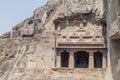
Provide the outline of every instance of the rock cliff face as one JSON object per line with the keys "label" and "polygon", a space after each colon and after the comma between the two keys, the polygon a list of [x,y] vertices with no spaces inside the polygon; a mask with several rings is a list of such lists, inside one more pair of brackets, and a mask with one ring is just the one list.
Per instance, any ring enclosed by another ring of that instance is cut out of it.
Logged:
{"label": "rock cliff face", "polygon": [[[33,34],[37,34],[43,32],[46,28],[47,26],[47,30],[48,29],[52,28],[51,29],[55,27],[50,27],[54,25],[51,22],[60,17],[62,18],[67,17],[74,16],[78,14],[92,14],[91,16],[92,18],[92,15],[94,20],[98,20],[103,19],[104,16],[102,15],[104,14],[103,7],[103,1],[101,0],[102,1],[86,0],[80,0],[82,1],[76,0],[70,0],[72,1],[64,0],[56,0],[54,1],[50,0],[45,6],[37,8],[34,12],[34,15],[30,18],[29,18],[18,24],[14,27],[13,26],[12,34],[11,36],[11,32],[5,34],[1,37],[7,38],[11,37],[12,35],[12,37],[27,36],[32,36]],[[48,26],[46,25],[51,24],[51,26]],[[82,19],[82,16],[81,17]]]}
{"label": "rock cliff face", "polygon": [[107,21],[108,25],[107,23],[108,27],[107,29],[108,31],[108,49],[110,58],[110,62],[109,64],[111,67],[113,78],[113,80],[119,80],[120,78],[120,76],[117,74],[120,74],[120,53],[119,55],[120,51],[119,48],[120,50],[120,9],[119,11],[120,7],[120,1],[118,0],[107,0],[107,5],[108,5],[107,9],[108,7]]}
{"label": "rock cliff face", "polygon": [[[113,39],[115,32],[110,30],[112,30],[110,24],[112,21],[110,11],[108,13],[108,28],[106,28],[106,10],[107,8],[112,9],[106,6],[106,4],[110,5],[111,3],[112,2],[107,1],[107,4],[105,0],[49,0],[47,4],[44,6],[38,8],[34,11],[34,15],[30,18],[27,19],[13,27],[11,31],[1,36],[0,41],[0,80],[112,80],[112,74],[114,80],[119,80],[120,67],[119,63],[120,55],[118,54],[120,51],[118,50],[120,47],[120,41],[112,41],[108,38],[110,37]],[[56,31],[59,31],[59,26],[62,26],[63,29],[67,27],[68,26],[79,26],[76,24],[81,24],[80,28],[92,26],[94,31],[91,31],[90,34],[97,36],[97,35],[102,34],[102,32],[97,32],[96,29],[102,26],[103,34],[100,38],[101,39],[105,41],[106,45],[108,45],[108,52],[107,54],[108,60],[107,68],[105,69],[72,69],[56,68],[56,37]],[[117,32],[120,30],[116,29],[114,30]],[[108,35],[106,34],[108,31]],[[114,21],[113,24],[114,26]]]}

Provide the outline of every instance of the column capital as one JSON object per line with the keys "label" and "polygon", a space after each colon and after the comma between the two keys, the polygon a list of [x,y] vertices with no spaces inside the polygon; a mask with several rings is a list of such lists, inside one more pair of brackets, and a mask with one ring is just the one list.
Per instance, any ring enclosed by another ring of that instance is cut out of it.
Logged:
{"label": "column capital", "polygon": [[89,54],[91,56],[95,55],[94,54],[94,51],[90,51]]}
{"label": "column capital", "polygon": [[96,51],[90,50],[86,50],[86,52],[93,53]]}
{"label": "column capital", "polygon": [[72,51],[70,51],[69,54],[70,56],[74,56],[74,52]]}

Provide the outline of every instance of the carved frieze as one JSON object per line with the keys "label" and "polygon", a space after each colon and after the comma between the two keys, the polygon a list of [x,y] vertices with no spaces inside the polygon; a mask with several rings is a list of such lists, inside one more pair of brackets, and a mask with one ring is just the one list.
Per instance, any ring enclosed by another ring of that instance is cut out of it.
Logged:
{"label": "carved frieze", "polygon": [[60,42],[66,42],[64,41],[68,42],[67,41],[73,42],[77,42],[81,41],[84,42],[82,41],[87,42],[94,42],[95,41],[100,42],[104,42],[103,34],[103,30],[101,25],[91,24],[93,23],[87,23],[86,26],[83,26],[83,22],[82,24],[81,22],[79,26],[67,26],[66,28],[62,29],[61,29],[60,25],[57,29],[57,41]]}

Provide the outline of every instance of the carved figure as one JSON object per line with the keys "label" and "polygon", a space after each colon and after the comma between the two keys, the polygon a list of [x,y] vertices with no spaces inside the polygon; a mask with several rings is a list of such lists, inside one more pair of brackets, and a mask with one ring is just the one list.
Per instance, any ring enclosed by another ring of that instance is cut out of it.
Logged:
{"label": "carved figure", "polygon": [[79,39],[79,40],[83,40],[83,34],[80,34]]}
{"label": "carved figure", "polygon": [[90,27],[88,27],[84,30],[86,30],[85,33],[86,31],[86,35],[90,35],[91,34],[90,31]]}
{"label": "carved figure", "polygon": [[94,34],[93,37],[93,41],[97,40],[96,39],[96,34]]}
{"label": "carved figure", "polygon": [[57,29],[57,33],[60,34],[61,33],[61,29],[60,25]]}
{"label": "carved figure", "polygon": [[82,22],[80,25],[80,29],[83,29],[84,28]]}

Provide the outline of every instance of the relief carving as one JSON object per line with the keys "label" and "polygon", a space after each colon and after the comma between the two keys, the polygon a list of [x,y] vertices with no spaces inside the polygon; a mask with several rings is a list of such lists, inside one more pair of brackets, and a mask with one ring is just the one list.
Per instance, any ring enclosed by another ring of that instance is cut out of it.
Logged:
{"label": "relief carving", "polygon": [[57,29],[57,34],[61,34],[61,28],[60,25]]}
{"label": "relief carving", "polygon": [[73,42],[82,41],[80,42],[84,41],[87,42],[91,42],[95,41],[98,42],[102,42],[104,41],[103,28],[103,24],[102,26],[101,22],[95,22],[80,20],[77,19],[77,17],[73,17],[75,18],[67,19],[63,20],[59,22],[56,26],[57,30],[57,34],[60,34],[59,37],[60,38],[61,35],[61,39],[60,39],[62,43],[62,39],[64,41],[70,40],[69,41]]}

